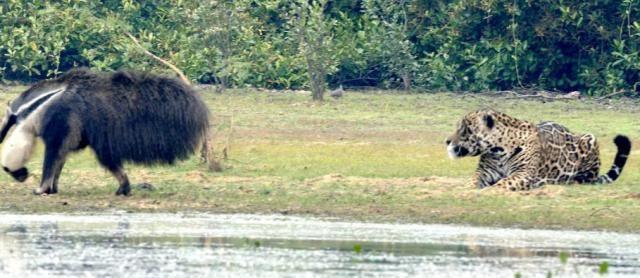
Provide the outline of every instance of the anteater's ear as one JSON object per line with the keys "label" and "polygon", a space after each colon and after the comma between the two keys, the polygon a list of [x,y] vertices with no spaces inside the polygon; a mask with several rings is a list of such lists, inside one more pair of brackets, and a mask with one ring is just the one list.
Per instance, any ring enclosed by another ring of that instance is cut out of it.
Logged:
{"label": "anteater's ear", "polygon": [[486,114],[483,116],[483,120],[486,126],[490,129],[492,129],[495,125],[494,119],[492,115],[488,114]]}

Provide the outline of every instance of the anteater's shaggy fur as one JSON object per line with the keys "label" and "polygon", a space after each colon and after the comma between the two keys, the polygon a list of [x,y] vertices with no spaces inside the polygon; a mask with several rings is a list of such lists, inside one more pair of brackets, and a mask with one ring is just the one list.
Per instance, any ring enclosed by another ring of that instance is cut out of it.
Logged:
{"label": "anteater's shaggy fur", "polygon": [[113,173],[121,184],[116,194],[128,195],[130,191],[129,181],[123,170],[123,162],[147,164],[173,163],[178,160],[187,158],[198,146],[206,133],[209,115],[208,109],[196,92],[187,85],[175,78],[125,71],[110,73],[96,73],[86,69],[75,69],[56,79],[40,82],[24,92],[10,104],[0,132],[0,140],[4,139],[11,126],[15,125],[14,130],[3,147],[2,162],[3,168],[18,180],[26,180],[27,170],[23,167],[30,155],[35,135],[41,137],[46,145],[42,180],[40,188],[35,190],[36,194],[57,193],[57,181],[65,159],[68,153],[88,146],[94,150],[101,165]]}

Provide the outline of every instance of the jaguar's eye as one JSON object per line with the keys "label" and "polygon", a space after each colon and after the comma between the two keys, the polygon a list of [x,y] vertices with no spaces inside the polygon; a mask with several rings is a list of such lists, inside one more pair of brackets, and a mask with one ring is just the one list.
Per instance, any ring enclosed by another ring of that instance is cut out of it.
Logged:
{"label": "jaguar's eye", "polygon": [[466,136],[471,133],[470,132],[470,131],[467,125],[462,125],[464,126],[461,126],[460,132],[460,136]]}

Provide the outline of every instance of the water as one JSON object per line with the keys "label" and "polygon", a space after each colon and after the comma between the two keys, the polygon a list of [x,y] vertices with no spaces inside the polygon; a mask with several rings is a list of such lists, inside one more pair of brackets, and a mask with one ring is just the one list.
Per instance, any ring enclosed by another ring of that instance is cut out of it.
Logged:
{"label": "water", "polygon": [[[312,276],[384,276],[405,277],[409,276],[482,277],[486,276],[511,277],[520,272],[524,277],[545,276],[550,272],[554,276],[597,276],[601,262],[608,262],[609,276],[640,277],[640,234],[484,228],[448,225],[387,224],[348,222],[330,219],[269,215],[163,214],[122,214],[97,215],[22,215],[0,214],[0,277],[56,276],[109,277],[171,277],[282,276],[289,277]],[[560,253],[570,256],[565,264],[560,261]]]}

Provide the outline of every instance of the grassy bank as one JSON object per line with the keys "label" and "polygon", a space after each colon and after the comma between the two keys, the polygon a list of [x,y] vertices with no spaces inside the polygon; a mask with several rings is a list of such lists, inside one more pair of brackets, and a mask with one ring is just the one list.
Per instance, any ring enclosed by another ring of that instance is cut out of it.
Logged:
{"label": "grassy bank", "polygon": [[[33,174],[25,183],[15,183],[8,175],[0,174],[0,210],[15,212],[75,212],[117,210],[142,211],[189,211],[304,214],[336,216],[360,220],[444,223],[551,228],[597,229],[623,231],[640,231],[640,152],[635,148],[621,178],[615,184],[603,186],[546,186],[541,189],[520,193],[478,191],[465,185],[474,170],[477,160],[471,158],[452,161],[447,158],[443,141],[463,114],[474,109],[492,107],[530,121],[551,120],[562,123],[575,132],[592,132],[600,139],[604,168],[610,167],[615,149],[611,139],[618,133],[630,135],[636,147],[640,145],[640,104],[630,100],[600,104],[587,101],[555,102],[547,103],[499,98],[435,94],[348,93],[342,100],[330,100],[321,104],[311,102],[305,93],[233,91],[223,94],[205,93],[213,113],[216,130],[216,151],[220,155],[226,146],[228,156],[222,173],[211,173],[195,158],[172,167],[127,167],[132,183],[149,182],[157,188],[153,191],[134,189],[132,197],[124,198],[113,196],[118,183],[100,167],[89,150],[71,156],[60,179],[60,194],[40,197],[31,195],[39,180],[43,154],[40,146],[28,166]],[[19,88],[1,95],[1,104],[16,96]]]}

